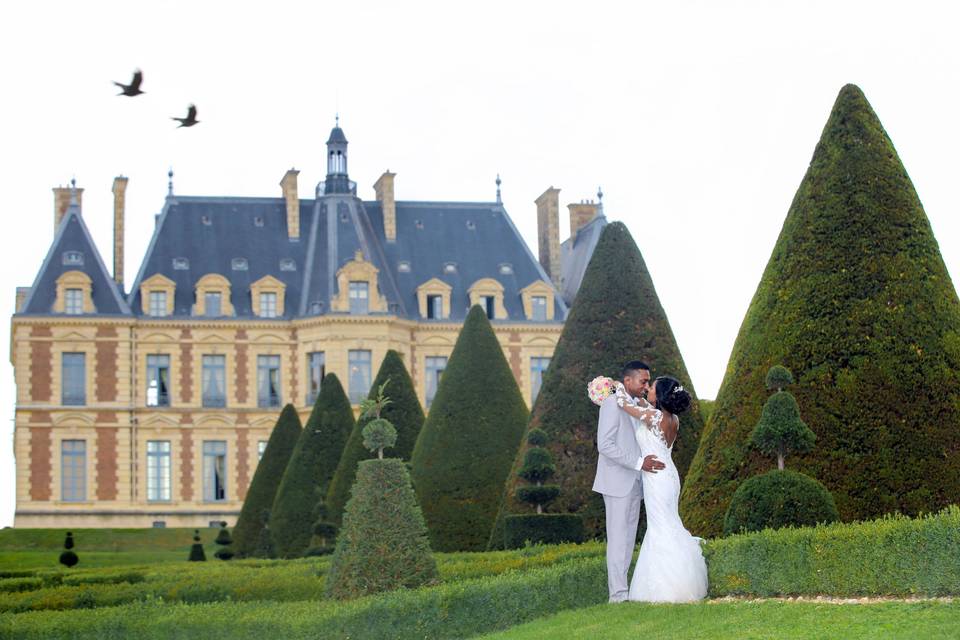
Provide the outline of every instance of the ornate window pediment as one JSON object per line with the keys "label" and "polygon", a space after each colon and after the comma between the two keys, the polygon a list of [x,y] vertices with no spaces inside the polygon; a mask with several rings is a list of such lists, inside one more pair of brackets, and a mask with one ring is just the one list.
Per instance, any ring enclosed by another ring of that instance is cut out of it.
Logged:
{"label": "ornate window pediment", "polygon": [[552,321],[554,318],[554,288],[542,280],[536,280],[520,291],[522,299],[525,317],[529,320],[542,322],[547,321]]}
{"label": "ornate window pediment", "polygon": [[96,312],[92,299],[92,280],[86,273],[79,271],[66,271],[56,281],[56,297],[52,311],[56,313],[84,314]]}
{"label": "ornate window pediment", "polygon": [[[193,308],[193,315],[215,317],[234,315],[234,309],[231,302],[231,289],[230,280],[219,274],[211,273],[203,276],[198,280],[195,286],[196,299]],[[220,304],[219,314],[215,308],[207,308],[214,303]]]}
{"label": "ornate window pediment", "polygon": [[[352,283],[367,283],[367,307],[369,312],[388,312],[388,306],[386,298],[379,292],[378,283],[378,276],[379,270],[371,263],[365,260],[361,251],[357,251],[353,259],[347,262],[337,273],[337,292],[331,299],[330,309],[334,312],[351,312],[350,293]],[[354,290],[358,290],[355,285]]]}
{"label": "ornate window pediment", "polygon": [[452,287],[438,278],[433,278],[417,287],[418,306],[421,318],[430,319],[446,319],[450,317],[451,297]]}
{"label": "ornate window pediment", "polygon": [[260,317],[270,318],[283,317],[285,308],[284,303],[286,284],[271,275],[267,275],[251,284],[251,298],[253,313]]}
{"label": "ornate window pediment", "polygon": [[484,278],[475,282],[468,291],[471,306],[478,305],[485,309],[489,318],[499,320],[509,318],[503,303],[503,294],[504,288],[502,284],[496,280],[491,278]]}
{"label": "ornate window pediment", "polygon": [[168,316],[173,314],[174,308],[175,282],[161,274],[157,273],[143,280],[140,286],[141,307],[143,314],[151,316]]}

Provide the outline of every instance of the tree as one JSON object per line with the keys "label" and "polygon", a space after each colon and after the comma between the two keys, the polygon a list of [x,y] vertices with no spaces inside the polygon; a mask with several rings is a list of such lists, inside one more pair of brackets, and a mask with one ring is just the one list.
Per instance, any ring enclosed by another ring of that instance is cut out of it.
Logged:
{"label": "tree", "polygon": [[188,561],[206,561],[206,558],[204,550],[199,534],[199,530],[195,530],[193,538],[194,543],[191,547],[188,559]]}
{"label": "tree", "polygon": [[79,561],[77,554],[73,550],[74,546],[75,546],[72,532],[67,532],[65,538],[64,547],[65,551],[62,552],[59,557],[59,562],[68,568],[71,568],[76,565]]}
{"label": "tree", "polygon": [[275,499],[277,491],[285,470],[302,431],[301,423],[298,413],[292,404],[287,404],[282,410],[275,426],[271,433],[262,457],[257,466],[233,532],[234,546],[237,555],[242,558],[256,556],[262,529],[266,524],[262,512],[270,510]]}
{"label": "tree", "polygon": [[765,453],[777,457],[778,469],[783,470],[785,456],[789,453],[809,453],[813,448],[816,436],[801,419],[798,405],[794,397],[788,392],[781,389],[792,382],[792,375],[785,367],[777,366],[770,369],[767,378],[767,389],[775,388],[779,390],[766,401],[760,420],[751,435],[751,443]]}
{"label": "tree", "polygon": [[[392,452],[395,456],[405,460],[409,460],[425,417],[412,380],[399,353],[393,350],[388,350],[371,388],[370,398],[374,397],[380,387],[389,381],[391,403],[383,409],[382,415],[393,424],[397,432],[397,442]],[[355,477],[358,463],[370,455],[370,451],[364,448],[362,430],[370,420],[361,417],[355,425],[345,446],[326,496],[326,503],[330,522],[339,523]]]}
{"label": "tree", "polygon": [[429,545],[425,521],[417,503],[406,467],[401,459],[382,459],[383,449],[392,446],[388,441],[396,439],[396,431],[389,421],[381,417],[383,409],[390,403],[383,393],[385,384],[377,389],[377,397],[364,403],[364,415],[371,419],[364,431],[364,442],[369,450],[378,452],[378,459],[361,461],[345,513],[327,579],[327,593],[333,597],[343,599],[400,588],[413,588],[438,582],[438,570]]}
{"label": "tree", "polygon": [[483,309],[475,305],[467,316],[414,449],[412,460],[412,479],[429,529],[431,546],[437,551],[482,550],[486,547],[508,473],[520,442],[528,415],[525,403],[498,341]]}
{"label": "tree", "polygon": [[[570,310],[532,411],[529,427],[542,429],[550,438],[545,446],[551,453],[557,467],[555,479],[562,492],[545,510],[555,513],[577,514],[583,518],[587,537],[602,537],[606,531],[602,497],[592,491],[598,455],[596,441],[598,410],[586,397],[586,384],[595,376],[604,375],[619,379],[623,365],[634,358],[652,366],[652,375],[669,374],[683,381],[692,398],[691,410],[683,415],[673,457],[682,479],[696,448],[702,426],[702,421],[695,393],[675,339],[642,257],[627,228],[621,222],[613,222],[604,229],[592,256],[576,298]],[[518,453],[503,493],[503,504],[491,542],[492,548],[499,548],[503,535],[503,518],[508,513],[519,513],[524,507],[514,494],[521,480],[517,475],[527,451],[525,445]],[[669,282],[669,286],[685,287],[685,283]]]}
{"label": "tree", "polygon": [[336,375],[331,373],[324,377],[315,405],[294,449],[280,483],[271,511],[270,527],[274,547],[278,556],[287,558],[300,556],[307,550],[313,531],[313,516],[318,497],[325,494],[348,435],[354,425],[352,407]]}
{"label": "tree", "polygon": [[890,139],[860,89],[849,84],[840,91],[735,342],[713,413],[683,489],[680,502],[685,524],[699,536],[720,535],[725,515],[736,487],[768,464],[763,453],[748,446],[751,427],[757,424],[764,396],[763,377],[772,364],[784,364],[798,380],[792,390],[817,438],[817,451],[794,457],[791,466],[820,479],[832,493],[842,520],[871,519],[896,510],[909,515],[942,509],[960,493],[960,302],[918,197]]}
{"label": "tree", "polygon": [[233,543],[226,521],[221,521],[220,530],[214,542],[221,547],[214,554],[215,557],[224,561],[232,559],[236,553],[229,548]]}

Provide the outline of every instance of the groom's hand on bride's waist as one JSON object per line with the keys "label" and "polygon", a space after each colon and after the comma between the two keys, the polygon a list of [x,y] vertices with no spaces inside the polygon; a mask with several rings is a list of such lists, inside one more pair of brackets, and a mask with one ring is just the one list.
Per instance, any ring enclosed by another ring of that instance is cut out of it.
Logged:
{"label": "groom's hand on bride's waist", "polygon": [[665,468],[665,464],[657,459],[656,455],[651,454],[645,457],[641,466],[641,470],[650,473],[654,473]]}

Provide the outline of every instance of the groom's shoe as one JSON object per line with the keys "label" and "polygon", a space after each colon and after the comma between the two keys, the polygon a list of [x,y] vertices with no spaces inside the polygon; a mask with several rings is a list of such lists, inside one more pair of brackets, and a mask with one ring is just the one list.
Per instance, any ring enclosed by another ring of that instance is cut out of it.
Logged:
{"label": "groom's shoe", "polygon": [[612,604],[621,603],[627,602],[628,600],[626,596],[617,596],[615,597],[610,597],[608,601],[608,603]]}

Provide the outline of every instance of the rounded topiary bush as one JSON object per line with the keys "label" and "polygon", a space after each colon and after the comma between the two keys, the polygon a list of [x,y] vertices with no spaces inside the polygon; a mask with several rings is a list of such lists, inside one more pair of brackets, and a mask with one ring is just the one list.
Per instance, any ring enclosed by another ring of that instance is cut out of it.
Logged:
{"label": "rounded topiary bush", "polygon": [[753,477],[743,482],[733,496],[724,521],[724,534],[757,531],[767,528],[780,528],[788,526],[811,526],[821,523],[838,522],[839,516],[833,496],[820,482],[806,475],[790,470],[774,470],[765,474]]}
{"label": "rounded topiary bush", "polygon": [[794,380],[791,371],[782,365],[775,365],[768,371],[765,382],[767,390],[773,390],[782,391],[783,388],[793,384]]}

